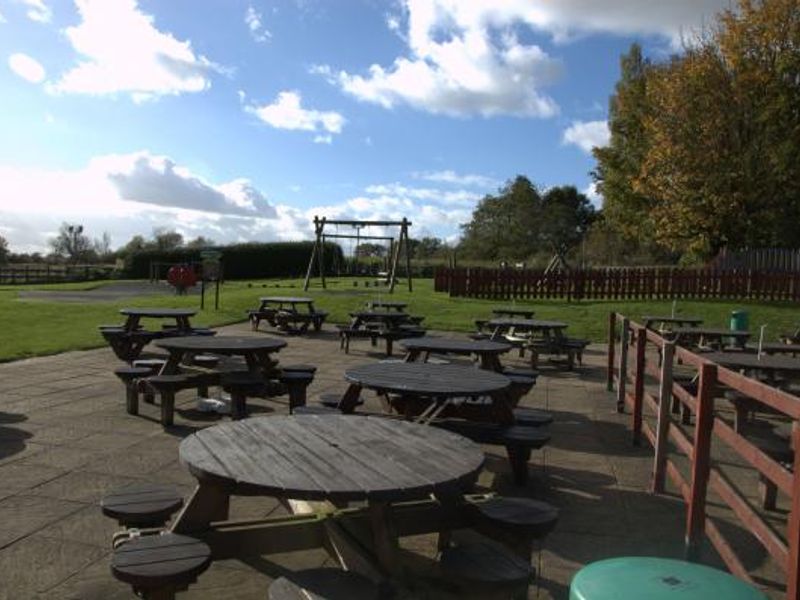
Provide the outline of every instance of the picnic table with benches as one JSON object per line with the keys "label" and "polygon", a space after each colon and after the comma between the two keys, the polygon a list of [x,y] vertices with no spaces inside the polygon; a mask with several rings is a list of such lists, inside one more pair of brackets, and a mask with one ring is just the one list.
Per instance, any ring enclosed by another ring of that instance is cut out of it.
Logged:
{"label": "picnic table with benches", "polygon": [[641,318],[645,328],[662,332],[669,331],[674,327],[697,327],[703,324],[703,319],[698,317],[678,315],[667,316],[651,315],[646,315]]}
{"label": "picnic table with benches", "polygon": [[351,338],[363,338],[370,339],[372,346],[376,345],[378,339],[386,340],[386,356],[392,356],[394,342],[401,339],[424,336],[425,330],[420,326],[424,317],[410,315],[400,310],[363,310],[350,312],[351,322],[347,325],[339,326],[340,346],[347,354]]}
{"label": "picnic table with benches", "polygon": [[426,336],[402,340],[399,344],[407,351],[405,362],[414,362],[421,358],[426,361],[430,354],[451,354],[463,356],[476,356],[480,362],[481,367],[488,370],[499,372],[503,372],[503,368],[499,357],[512,349],[512,344],[501,341],[462,339]]}
{"label": "picnic table with benches", "polygon": [[[558,520],[558,511],[545,503],[470,493],[484,464],[484,455],[476,444],[449,431],[378,417],[304,415],[262,417],[216,425],[190,435],[180,445],[180,460],[197,480],[197,486],[168,531],[155,528],[116,535],[111,569],[116,577],[130,584],[146,598],[173,598],[175,592],[190,585],[213,561],[323,548],[349,573],[357,574],[390,595],[412,580],[412,575],[399,550],[399,537],[439,533],[442,574],[465,587],[482,584],[515,596],[525,592],[534,570],[530,567],[532,540],[546,535]],[[343,572],[327,570],[323,573],[303,572],[283,578],[270,587],[270,598],[317,598],[308,590],[327,591],[317,587],[321,577],[338,585],[349,578]],[[236,521],[229,520],[230,497],[236,495],[275,497],[289,507],[294,514]],[[473,541],[458,540],[450,532],[472,528]],[[350,577],[346,589],[369,590]],[[486,565],[473,563],[481,556]],[[474,566],[463,574],[465,563]]]}
{"label": "picnic table with benches", "polygon": [[386,300],[380,299],[378,300],[371,300],[366,303],[367,310],[379,310],[383,309],[390,310],[394,310],[402,313],[408,305],[406,302],[400,301]]}
{"label": "picnic table with benches", "polygon": [[568,337],[563,333],[568,326],[565,322],[558,321],[512,318],[496,318],[488,321],[486,325],[492,332],[490,339],[495,340],[504,339],[518,345],[521,351],[529,351],[531,356],[531,368],[538,368],[538,355],[547,354],[566,357],[567,369],[572,370],[576,362],[581,365],[583,350],[590,344],[588,340]]}
{"label": "picnic table with benches", "polygon": [[491,310],[495,317],[508,317],[515,318],[532,319],[535,313],[534,309],[523,307],[498,307]]}
{"label": "picnic table with benches", "polygon": [[[118,312],[127,318],[122,325],[103,325],[99,327],[101,333],[119,359],[130,363],[136,360],[141,354],[144,347],[152,341],[166,337],[196,335],[205,336],[215,335],[213,331],[206,328],[193,328],[190,322],[190,317],[196,315],[197,311],[192,309],[164,308],[123,308]],[[143,328],[141,324],[142,319],[174,320],[174,324],[166,323],[158,330],[148,330]]]}
{"label": "picnic table with benches", "polygon": [[311,325],[315,331],[319,331],[328,315],[327,311],[315,309],[313,299],[304,297],[290,297],[270,296],[260,298],[260,306],[256,309],[247,311],[252,329],[257,330],[261,321],[265,320],[272,326],[281,331],[294,334],[301,334],[306,332]]}
{"label": "picnic table with benches", "polygon": [[691,349],[706,350],[710,349],[715,350],[720,350],[726,346],[726,340],[731,340],[735,348],[744,350],[747,342],[751,335],[749,331],[739,331],[720,328],[694,327],[680,327],[672,329],[668,336],[678,345]]}
{"label": "picnic table with benches", "polygon": [[[539,427],[544,422],[533,425],[518,425],[514,407],[516,398],[510,393],[512,382],[508,376],[493,371],[458,365],[442,365],[414,362],[365,364],[346,370],[345,377],[350,385],[342,397],[338,408],[345,413],[353,412],[363,388],[373,390],[379,395],[387,411],[393,411],[418,422],[447,427],[469,437],[476,436],[484,443],[505,446],[516,482],[521,485],[527,481],[528,471],[527,465],[532,450],[540,448],[549,441],[549,435]],[[461,421],[482,422],[482,425],[469,425]]]}

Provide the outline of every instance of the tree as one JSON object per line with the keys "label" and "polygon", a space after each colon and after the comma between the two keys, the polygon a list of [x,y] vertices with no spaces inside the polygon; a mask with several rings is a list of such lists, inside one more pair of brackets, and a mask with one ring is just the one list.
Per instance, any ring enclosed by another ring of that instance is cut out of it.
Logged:
{"label": "tree", "polygon": [[72,224],[62,223],[57,236],[49,241],[55,255],[66,258],[69,262],[76,263],[83,261],[87,261],[92,257],[93,251],[92,243],[89,237],[83,233],[83,226],[78,224]]}
{"label": "tree", "polygon": [[198,237],[186,243],[186,248],[198,248],[200,249],[209,247],[214,246],[214,241],[203,236],[198,236]]}
{"label": "tree", "polygon": [[446,244],[442,239],[435,237],[424,237],[418,240],[416,239],[410,239],[410,253],[413,258],[420,259],[428,259],[436,257],[442,254],[446,251]]}
{"label": "tree", "polygon": [[356,256],[361,258],[370,257],[384,257],[388,249],[383,244],[361,242],[355,249]]}
{"label": "tree", "polygon": [[604,198],[604,211],[609,228],[618,230],[625,240],[640,240],[653,234],[653,224],[649,221],[650,200],[634,188],[634,182],[641,172],[641,167],[648,150],[649,144],[644,123],[649,111],[647,100],[648,75],[654,68],[643,56],[639,44],[633,44],[627,54],[622,56],[620,62],[620,78],[615,87],[615,93],[610,97],[608,123],[610,134],[608,146],[594,148],[593,153],[598,163],[592,175],[597,184],[598,191]]}
{"label": "tree", "polygon": [[543,244],[563,254],[582,240],[595,217],[595,210],[587,196],[581,193],[573,186],[560,186],[548,189],[542,197],[542,212],[539,237]]}
{"label": "tree", "polygon": [[461,226],[463,236],[459,249],[462,256],[495,260],[500,259],[523,259],[539,249],[539,219],[541,215],[542,199],[536,187],[525,177],[520,175],[500,189],[497,196],[488,195],[483,198],[473,212],[471,222]]}
{"label": "tree", "polygon": [[4,264],[8,261],[10,253],[7,240],[2,236],[0,236],[0,264]]}
{"label": "tree", "polygon": [[163,251],[173,250],[183,246],[183,236],[179,233],[173,230],[169,230],[165,228],[156,228],[153,232],[153,236],[156,249]]}
{"label": "tree", "polygon": [[111,239],[108,232],[103,232],[102,237],[93,241],[93,248],[99,259],[104,260],[108,260],[112,256],[111,243]]}
{"label": "tree", "polygon": [[147,242],[142,235],[134,235],[127,243],[127,244],[120,249],[120,255],[127,256],[133,253],[142,251],[154,245]]}

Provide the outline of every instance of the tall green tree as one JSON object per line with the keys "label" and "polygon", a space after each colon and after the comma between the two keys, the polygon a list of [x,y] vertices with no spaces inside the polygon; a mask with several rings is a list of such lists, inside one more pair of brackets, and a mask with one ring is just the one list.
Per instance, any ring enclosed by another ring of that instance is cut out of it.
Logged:
{"label": "tall green tree", "polygon": [[650,198],[635,189],[634,182],[640,173],[641,167],[649,149],[649,141],[645,129],[645,120],[649,110],[647,99],[648,75],[654,68],[643,55],[639,44],[633,44],[628,52],[620,58],[620,78],[610,99],[608,121],[610,140],[607,146],[594,148],[593,153],[598,163],[592,174],[599,192],[604,198],[603,208],[607,224],[610,228],[618,230],[625,240],[642,240],[653,233],[653,224],[649,218]]}
{"label": "tall green tree", "polygon": [[587,196],[580,192],[573,186],[560,186],[547,189],[542,197],[541,212],[542,210],[539,234],[540,243],[553,249],[563,253],[578,244],[583,239],[595,217],[595,210]]}
{"label": "tall green tree", "polygon": [[528,178],[520,175],[500,189],[497,195],[488,195],[483,198],[473,212],[471,222],[462,225],[462,240],[459,249],[463,256],[490,260],[505,259],[517,260],[526,258],[539,247],[539,228],[541,213],[542,199],[538,191]]}
{"label": "tall green tree", "polygon": [[53,238],[49,241],[51,247],[56,255],[66,258],[68,262],[76,263],[90,260],[94,255],[92,240],[84,233],[83,225],[75,224],[62,223],[57,236]]}

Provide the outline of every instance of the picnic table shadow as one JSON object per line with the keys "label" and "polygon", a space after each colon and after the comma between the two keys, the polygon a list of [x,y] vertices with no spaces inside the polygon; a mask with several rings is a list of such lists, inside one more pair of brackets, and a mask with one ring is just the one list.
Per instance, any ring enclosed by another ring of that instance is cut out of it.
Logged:
{"label": "picnic table shadow", "polygon": [[34,435],[30,432],[10,426],[16,423],[20,423],[28,419],[26,416],[21,414],[4,412],[0,411],[0,459],[3,459],[23,451],[26,446],[26,441]]}

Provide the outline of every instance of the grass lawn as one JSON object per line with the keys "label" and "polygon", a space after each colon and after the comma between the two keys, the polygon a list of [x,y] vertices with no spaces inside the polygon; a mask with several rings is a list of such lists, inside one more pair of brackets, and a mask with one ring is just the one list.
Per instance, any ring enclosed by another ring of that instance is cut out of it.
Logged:
{"label": "grass lawn", "polygon": [[[81,284],[0,286],[0,361],[4,361],[71,350],[102,346],[104,342],[96,329],[99,324],[114,324],[122,321],[117,311],[124,306],[190,307],[199,309],[199,297],[166,295],[129,298],[113,302],[72,302],[19,298],[18,292],[25,289],[86,290],[102,285],[96,282]],[[246,309],[256,307],[261,295],[307,295],[315,298],[317,307],[330,311],[329,323],[347,322],[349,312],[362,306],[367,299],[389,296],[383,288],[363,287],[363,280],[355,288],[351,279],[331,280],[327,290],[322,290],[318,285],[303,293],[301,280],[238,281],[227,282],[221,291],[220,310],[213,311],[213,295],[207,296],[206,309],[198,313],[193,322],[198,325],[221,325],[243,320]],[[614,309],[637,320],[644,314],[670,314],[671,301],[588,301],[572,302],[548,300],[532,302],[518,302],[517,306],[533,306],[537,318],[556,319],[569,323],[568,335],[599,341],[605,340],[608,313]],[[409,312],[425,316],[426,327],[439,330],[470,331],[474,329],[473,319],[489,317],[492,307],[510,304],[500,301],[450,298],[445,293],[433,293],[433,280],[414,280],[414,293],[409,293],[401,285],[395,292],[394,299],[409,301]],[[678,301],[678,313],[703,317],[706,325],[727,327],[731,309],[744,309],[750,313],[750,329],[756,333],[760,325],[767,325],[765,337],[773,341],[782,332],[792,330],[800,324],[800,306],[789,303],[700,301]]]}

